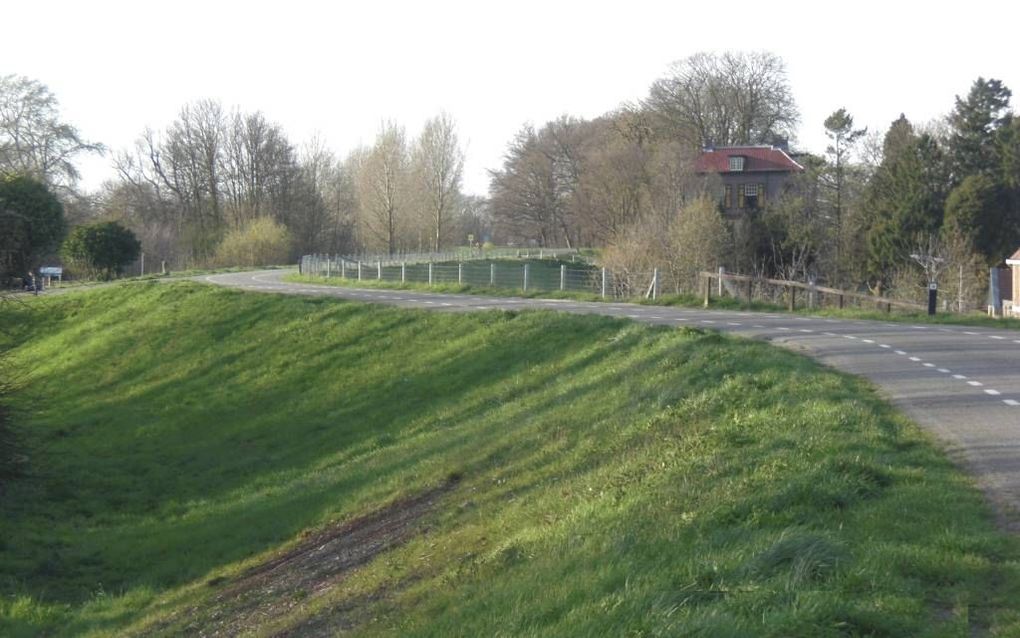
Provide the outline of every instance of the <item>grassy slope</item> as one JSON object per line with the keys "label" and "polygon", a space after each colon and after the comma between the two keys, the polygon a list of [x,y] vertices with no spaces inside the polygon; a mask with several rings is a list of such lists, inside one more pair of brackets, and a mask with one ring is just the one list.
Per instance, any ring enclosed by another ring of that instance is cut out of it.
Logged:
{"label": "grassy slope", "polygon": [[234,574],[318,525],[357,515],[461,473],[464,478],[429,521],[428,532],[382,555],[318,598],[296,600],[293,613],[265,630],[291,627],[354,605],[360,629],[368,634],[707,635],[961,635],[971,628],[1020,633],[1020,545],[996,531],[978,494],[919,431],[877,399],[864,383],[763,344],[594,317],[566,317],[549,313],[446,315],[319,300],[249,294],[185,284],[117,287],[35,301],[28,307],[7,308],[0,320],[15,328],[15,360],[28,384],[22,400],[39,406],[29,425],[36,477],[0,496],[0,635],[73,634],[124,629],[182,631],[172,612],[214,595],[209,579]]}

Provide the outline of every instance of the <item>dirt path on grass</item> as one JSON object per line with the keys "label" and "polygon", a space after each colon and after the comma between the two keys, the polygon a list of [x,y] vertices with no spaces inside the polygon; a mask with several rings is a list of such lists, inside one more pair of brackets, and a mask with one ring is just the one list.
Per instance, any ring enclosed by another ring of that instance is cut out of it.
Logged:
{"label": "dirt path on grass", "polygon": [[[137,635],[233,636],[250,634],[314,601],[346,578],[351,572],[380,554],[404,543],[427,530],[423,520],[456,485],[456,479],[414,496],[395,501],[370,514],[313,532],[287,551],[232,578],[211,580],[206,585],[219,591],[205,603],[185,610],[157,626],[143,629]],[[291,629],[281,635],[327,635],[358,625],[358,604],[349,604],[344,607],[331,608],[326,615],[315,616],[298,628]],[[377,599],[386,595],[384,590],[372,594],[368,599]]]}

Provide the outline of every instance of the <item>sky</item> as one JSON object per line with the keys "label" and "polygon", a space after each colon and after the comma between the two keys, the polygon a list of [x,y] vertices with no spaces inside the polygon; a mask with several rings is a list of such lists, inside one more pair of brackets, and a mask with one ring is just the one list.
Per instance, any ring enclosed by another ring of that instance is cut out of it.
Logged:
{"label": "sky", "polygon": [[783,58],[801,117],[795,148],[821,154],[827,146],[822,121],[841,106],[854,116],[856,126],[883,133],[901,112],[916,123],[945,116],[978,76],[997,78],[1020,93],[1020,48],[1016,34],[1020,3],[973,0],[966,3],[860,0],[856,2],[645,2],[569,2],[518,0],[511,2],[335,2],[281,1],[67,2],[53,0],[6,5],[0,34],[0,74],[25,75],[48,86],[61,102],[62,115],[88,139],[104,143],[112,152],[80,163],[84,185],[92,189],[113,176],[111,153],[130,147],[146,127],[164,129],[186,103],[209,97],[247,112],[259,110],[282,127],[298,146],[316,135],[340,156],[371,142],[386,119],[401,123],[413,137],[427,119],[444,110],[455,118],[466,155],[463,190],[483,196],[488,191],[488,170],[500,167],[508,141],[527,123],[541,124],[563,114],[591,118],[644,97],[652,81],[666,74],[670,63],[698,52],[768,50]]}

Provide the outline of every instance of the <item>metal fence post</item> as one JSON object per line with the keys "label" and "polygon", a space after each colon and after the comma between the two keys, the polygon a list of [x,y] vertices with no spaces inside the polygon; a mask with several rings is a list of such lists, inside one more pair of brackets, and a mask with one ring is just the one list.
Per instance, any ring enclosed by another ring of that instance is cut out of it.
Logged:
{"label": "metal fence post", "polygon": [[458,263],[458,285],[462,285],[463,283],[463,263]]}
{"label": "metal fence post", "polygon": [[525,263],[523,269],[523,291],[527,293],[528,285],[528,277],[529,271],[527,262]]}
{"label": "metal fence post", "polygon": [[659,284],[659,268],[654,268],[653,272],[652,293],[652,299],[656,300],[658,296]]}
{"label": "metal fence post", "polygon": [[343,258],[340,260],[341,266],[341,278],[347,279],[346,278],[346,260],[347,259]]}
{"label": "metal fence post", "polygon": [[331,263],[330,258],[327,254],[326,263],[326,276],[327,278],[331,277]]}
{"label": "metal fence post", "polygon": [[401,265],[401,283],[405,283],[406,281],[406,262],[402,262]]}
{"label": "metal fence post", "polygon": [[433,286],[433,263],[429,261],[428,266],[428,282],[429,286]]}
{"label": "metal fence post", "polygon": [[377,261],[377,279],[380,280],[382,279],[382,272],[381,261]]}
{"label": "metal fence post", "polygon": [[604,266],[601,271],[601,298],[606,298],[607,278],[607,271]]}
{"label": "metal fence post", "polygon": [[561,264],[560,275],[560,291],[565,291],[566,287],[566,266]]}
{"label": "metal fence post", "polygon": [[362,262],[358,260],[357,265],[358,277],[358,281],[362,281]]}
{"label": "metal fence post", "polygon": [[718,296],[722,298],[723,292],[723,276],[725,273],[725,268],[721,266],[717,269],[720,276],[718,280]]}
{"label": "metal fence post", "polygon": [[490,263],[490,278],[489,283],[490,287],[494,287],[495,281],[495,272],[496,268],[495,263]]}

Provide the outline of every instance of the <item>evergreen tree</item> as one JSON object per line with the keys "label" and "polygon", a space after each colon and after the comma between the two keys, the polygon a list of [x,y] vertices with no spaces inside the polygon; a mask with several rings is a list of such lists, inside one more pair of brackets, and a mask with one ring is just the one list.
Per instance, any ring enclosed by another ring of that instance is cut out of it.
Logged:
{"label": "evergreen tree", "polygon": [[908,120],[902,115],[891,125],[884,142],[885,155],[870,183],[867,198],[868,219],[866,235],[868,250],[868,278],[879,287],[886,285],[895,266],[908,260],[912,244],[919,235],[929,235],[937,233],[942,225],[945,196],[946,171],[943,153],[936,140],[927,134],[917,135]]}
{"label": "evergreen tree", "polygon": [[34,269],[47,251],[55,247],[63,237],[66,230],[63,206],[46,184],[34,178],[16,175],[0,176],[0,284],[7,284],[12,278],[25,276],[28,271]]}
{"label": "evergreen tree", "polygon": [[858,129],[853,129],[853,118],[844,108],[840,108],[829,116],[824,123],[826,134],[833,143],[827,147],[827,153],[832,161],[829,185],[835,192],[835,212],[837,231],[841,228],[843,188],[847,160],[853,146],[859,138],[866,134],[868,128]]}
{"label": "evergreen tree", "polygon": [[985,174],[980,173],[967,176],[961,184],[952,191],[947,199],[945,211],[945,232],[957,231],[970,242],[973,249],[983,257],[987,264],[994,265],[1014,251],[1020,238],[1017,226],[1018,222],[1007,191],[1000,182]]}
{"label": "evergreen tree", "polygon": [[952,130],[949,145],[952,162],[952,177],[954,186],[958,185],[969,175],[980,173],[995,174],[1000,166],[998,132],[1011,123],[1012,114],[1009,108],[1011,92],[1000,80],[979,78],[974,82],[965,100],[957,96],[955,108],[948,120]]}
{"label": "evergreen tree", "polygon": [[858,139],[866,134],[867,128],[853,129],[853,118],[844,108],[840,108],[829,116],[824,122],[827,137],[833,142],[825,150],[831,162],[823,175],[823,182],[834,195],[833,209],[835,220],[834,229],[835,263],[837,272],[842,270],[842,253],[844,208],[846,197],[847,165],[850,153]]}

